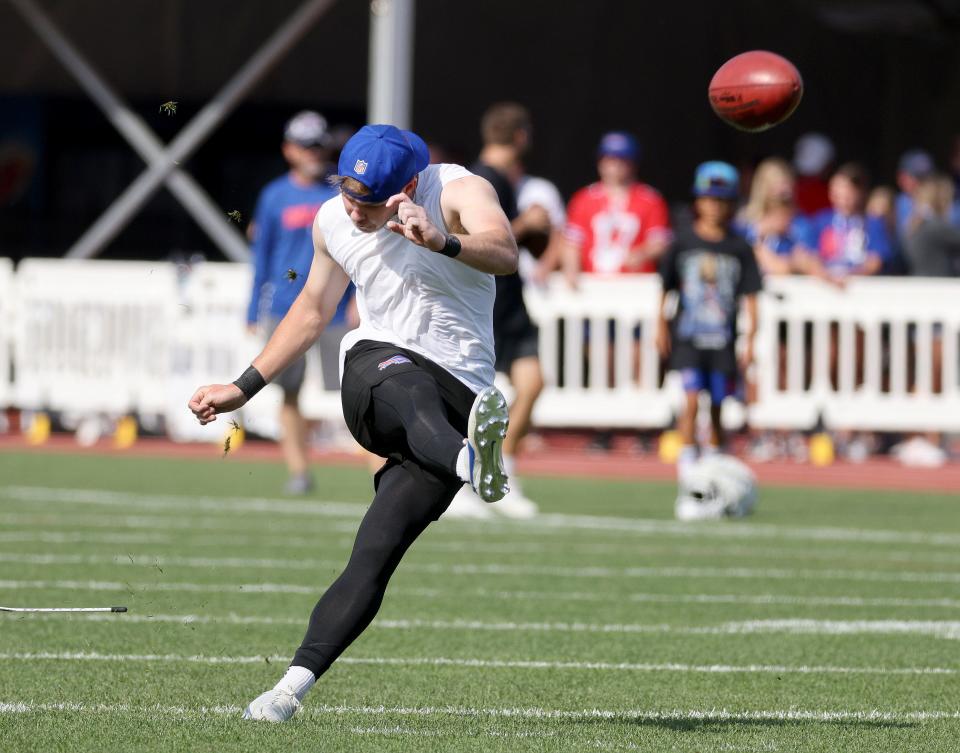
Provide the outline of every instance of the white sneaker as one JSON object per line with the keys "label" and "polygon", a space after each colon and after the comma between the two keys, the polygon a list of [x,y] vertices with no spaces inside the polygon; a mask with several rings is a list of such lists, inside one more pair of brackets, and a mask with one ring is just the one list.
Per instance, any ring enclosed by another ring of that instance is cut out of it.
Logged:
{"label": "white sneaker", "polygon": [[495,504],[493,508],[496,512],[506,517],[519,520],[526,520],[534,518],[539,512],[537,504],[528,498],[517,488],[511,488],[504,497]]}
{"label": "white sneaker", "polygon": [[262,694],[252,701],[245,710],[242,718],[261,721],[278,722],[287,721],[293,717],[302,706],[294,694],[283,689],[275,688]]}
{"label": "white sneaker", "polygon": [[466,441],[469,452],[470,475],[472,488],[484,502],[495,502],[503,498],[509,489],[507,476],[503,468],[502,453],[502,442],[507,432],[509,418],[507,402],[504,397],[496,387],[490,386],[481,391],[477,396],[470,411]]}
{"label": "white sneaker", "polygon": [[441,517],[447,519],[491,519],[493,515],[491,507],[484,503],[469,485],[463,485]]}

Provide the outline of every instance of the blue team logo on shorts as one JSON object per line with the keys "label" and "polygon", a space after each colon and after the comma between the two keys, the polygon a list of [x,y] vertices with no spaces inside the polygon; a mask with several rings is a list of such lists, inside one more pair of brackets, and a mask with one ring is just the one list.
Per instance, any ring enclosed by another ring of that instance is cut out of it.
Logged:
{"label": "blue team logo on shorts", "polygon": [[412,363],[410,359],[402,355],[398,354],[378,364],[378,370],[382,371],[392,365],[407,363]]}

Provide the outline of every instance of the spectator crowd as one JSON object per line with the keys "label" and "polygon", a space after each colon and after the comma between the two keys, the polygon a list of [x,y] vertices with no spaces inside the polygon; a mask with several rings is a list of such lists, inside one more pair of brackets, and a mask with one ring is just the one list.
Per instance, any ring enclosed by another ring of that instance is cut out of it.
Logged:
{"label": "spectator crowd", "polygon": [[[945,168],[924,150],[912,148],[901,154],[892,184],[875,182],[863,164],[842,160],[828,136],[811,132],[798,139],[790,159],[775,155],[739,169],[719,159],[703,163],[690,172],[690,200],[670,207],[657,189],[642,180],[642,147],[635,135],[625,130],[600,134],[596,149],[596,180],[576,190],[567,202],[549,177],[528,175],[525,162],[535,146],[531,113],[519,102],[500,102],[489,107],[480,124],[484,147],[475,160],[454,157],[442,144],[430,143],[432,162],[462,161],[493,184],[521,247],[520,275],[498,279],[495,331],[497,368],[509,377],[516,395],[504,458],[511,468],[543,383],[538,356],[536,328],[527,315],[520,294],[523,285],[542,285],[556,272],[576,291],[581,275],[660,274],[665,294],[656,340],[665,368],[679,372],[686,398],[678,423],[681,465],[724,448],[719,406],[724,398],[737,394],[749,402],[753,386],[749,378],[757,294],[765,277],[795,275],[814,277],[841,291],[853,277],[881,275],[960,277],[960,136]],[[328,199],[335,192],[325,183],[340,147],[352,132],[346,127],[328,129],[321,115],[303,112],[288,123],[282,151],[292,169],[265,189],[249,231],[258,268],[247,321],[269,330],[289,304],[294,289],[284,277],[289,269],[307,270],[310,258],[309,223],[299,222],[315,212],[296,210]],[[303,371],[290,375],[282,417],[291,483],[298,491],[310,488],[304,449],[306,430],[295,405]],[[754,460],[806,456],[807,442],[790,432],[770,432],[751,436],[749,453]],[[946,459],[941,436],[933,434],[908,438],[901,446],[922,464],[935,465]],[[878,444],[877,436],[840,433],[834,437],[839,453],[861,460]],[[710,396],[710,431],[698,440],[694,423],[703,394]],[[934,335],[934,392],[940,392],[941,344]],[[525,517],[536,509],[517,488],[515,515]],[[632,374],[639,379],[639,328],[634,331]],[[836,387],[836,333],[831,334],[831,378]],[[342,304],[344,321],[351,317],[349,291]],[[668,292],[676,296],[676,313],[668,316]],[[737,314],[743,309],[749,326],[737,328]],[[609,446],[609,433],[600,432],[598,447]],[[324,342],[327,364],[334,345]]]}

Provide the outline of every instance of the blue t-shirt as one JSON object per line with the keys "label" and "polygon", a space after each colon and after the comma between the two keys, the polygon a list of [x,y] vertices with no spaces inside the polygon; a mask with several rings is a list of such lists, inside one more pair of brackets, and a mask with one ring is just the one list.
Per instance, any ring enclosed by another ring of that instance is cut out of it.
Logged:
{"label": "blue t-shirt", "polygon": [[[811,234],[810,223],[804,216],[797,214],[791,221],[790,225],[785,233],[774,235],[767,235],[764,240],[768,247],[779,256],[790,256],[798,245],[806,245]],[[756,223],[736,223],[734,230],[752,245],[756,244],[758,236]]]}
{"label": "blue t-shirt", "polygon": [[[254,234],[252,249],[255,272],[247,318],[248,323],[254,323],[264,316],[280,319],[284,316],[304,286],[313,260],[312,226],[316,213],[324,202],[338,195],[338,191],[324,182],[303,186],[295,183],[288,174],[271,181],[260,193],[254,215]],[[351,291],[348,290],[338,309],[338,318],[342,317]]]}
{"label": "blue t-shirt", "polygon": [[817,250],[821,260],[828,271],[843,275],[864,264],[869,255],[877,255],[886,266],[892,259],[891,239],[881,218],[862,215],[844,216],[831,209],[826,209],[815,215],[811,221],[811,235],[807,242],[810,247]]}

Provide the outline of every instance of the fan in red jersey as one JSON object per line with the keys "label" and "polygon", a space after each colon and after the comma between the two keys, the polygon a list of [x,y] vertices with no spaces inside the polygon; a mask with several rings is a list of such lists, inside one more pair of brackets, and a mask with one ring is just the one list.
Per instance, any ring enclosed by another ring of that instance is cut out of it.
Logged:
{"label": "fan in red jersey", "polygon": [[667,204],[657,190],[637,180],[636,168],[640,148],[632,135],[622,132],[611,132],[602,137],[599,147],[597,167],[600,180],[576,192],[568,205],[568,219],[565,235],[568,242],[564,268],[568,278],[574,285],[578,272],[609,274],[653,272],[671,239]]}

